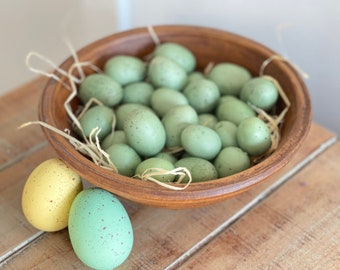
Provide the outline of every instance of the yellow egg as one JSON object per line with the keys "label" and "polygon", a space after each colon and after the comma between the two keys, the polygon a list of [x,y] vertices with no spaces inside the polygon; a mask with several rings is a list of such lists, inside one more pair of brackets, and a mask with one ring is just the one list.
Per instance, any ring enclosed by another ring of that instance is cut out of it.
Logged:
{"label": "yellow egg", "polygon": [[29,223],[40,230],[47,231],[57,231],[67,227],[70,208],[73,201],[76,196],[82,189],[82,184],[80,176],[67,165],[60,158],[54,158],[45,161],[35,168],[29,176],[24,187],[22,197],[22,210]]}

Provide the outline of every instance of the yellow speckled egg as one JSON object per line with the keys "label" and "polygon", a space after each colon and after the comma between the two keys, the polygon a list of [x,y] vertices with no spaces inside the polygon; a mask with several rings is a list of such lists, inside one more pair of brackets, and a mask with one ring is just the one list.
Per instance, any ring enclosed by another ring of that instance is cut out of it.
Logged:
{"label": "yellow speckled egg", "polygon": [[25,216],[29,223],[40,230],[47,231],[57,231],[67,227],[70,208],[73,201],[76,196],[82,189],[82,183],[79,175],[59,158],[53,158],[45,161],[35,168],[29,176],[25,184],[22,195],[22,209]]}

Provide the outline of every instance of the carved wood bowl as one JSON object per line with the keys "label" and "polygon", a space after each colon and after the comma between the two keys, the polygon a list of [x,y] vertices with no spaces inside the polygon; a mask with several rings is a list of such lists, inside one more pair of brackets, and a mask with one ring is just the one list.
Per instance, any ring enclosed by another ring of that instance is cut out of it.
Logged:
{"label": "carved wood bowl", "polygon": [[[221,201],[245,191],[273,176],[289,162],[300,146],[309,131],[311,120],[311,103],[308,91],[303,81],[297,72],[289,63],[282,61],[271,61],[265,69],[265,74],[276,78],[283,88],[291,103],[291,107],[286,115],[281,133],[282,137],[277,150],[266,159],[246,170],[231,176],[205,182],[191,183],[187,189],[178,191],[167,189],[152,182],[126,177],[101,168],[74,149],[67,139],[50,130],[43,128],[46,137],[59,156],[72,167],[85,179],[96,186],[100,187],[129,200],[152,206],[177,209],[203,206]],[[276,53],[262,45],[247,38],[231,33],[210,28],[178,25],[153,27],[161,42],[169,41],[179,43],[190,49],[196,55],[198,68],[202,70],[211,62],[216,63],[226,61],[236,63],[248,69],[254,76],[258,76],[262,63]],[[127,54],[145,58],[156,47],[146,27],[131,30],[111,35],[95,42],[78,51],[79,61],[90,61],[98,67],[102,67],[108,58],[114,55]],[[39,119],[61,130],[70,129],[70,121],[64,109],[63,105],[70,93],[62,84],[50,78],[44,90],[39,108]],[[73,58],[69,57],[60,67],[66,71],[74,63]],[[72,102],[76,105],[80,102],[76,99]],[[278,106],[284,107],[281,99]]]}

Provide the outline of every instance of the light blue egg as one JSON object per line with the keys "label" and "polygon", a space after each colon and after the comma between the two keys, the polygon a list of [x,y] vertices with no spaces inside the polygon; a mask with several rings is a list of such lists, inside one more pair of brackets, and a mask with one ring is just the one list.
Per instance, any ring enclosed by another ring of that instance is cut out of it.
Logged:
{"label": "light blue egg", "polygon": [[105,190],[98,188],[90,188],[80,192],[74,200],[70,209],[68,229],[72,246],[76,254],[81,261],[88,266],[95,269],[112,269],[122,264],[127,258],[132,250],[133,242],[133,229],[128,215],[125,209],[118,199],[111,193]]}

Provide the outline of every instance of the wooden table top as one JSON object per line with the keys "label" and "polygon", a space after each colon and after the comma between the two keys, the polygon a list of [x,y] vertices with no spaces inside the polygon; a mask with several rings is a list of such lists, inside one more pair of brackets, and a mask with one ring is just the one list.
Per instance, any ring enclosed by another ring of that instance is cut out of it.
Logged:
{"label": "wooden table top", "polygon": [[[171,210],[148,207],[121,199],[130,217],[134,231],[134,246],[129,258],[117,269],[340,269],[340,144],[333,133],[313,122],[309,135],[292,161],[275,177],[236,197],[207,207],[185,210]],[[21,195],[24,184],[31,171],[43,161],[57,155],[45,139],[41,129],[36,126],[18,130],[18,126],[25,122],[37,119],[37,106],[46,78],[39,78],[0,97],[0,229],[0,269],[88,269],[76,256],[72,249],[67,229],[53,233],[37,231],[26,220],[21,209]]]}

